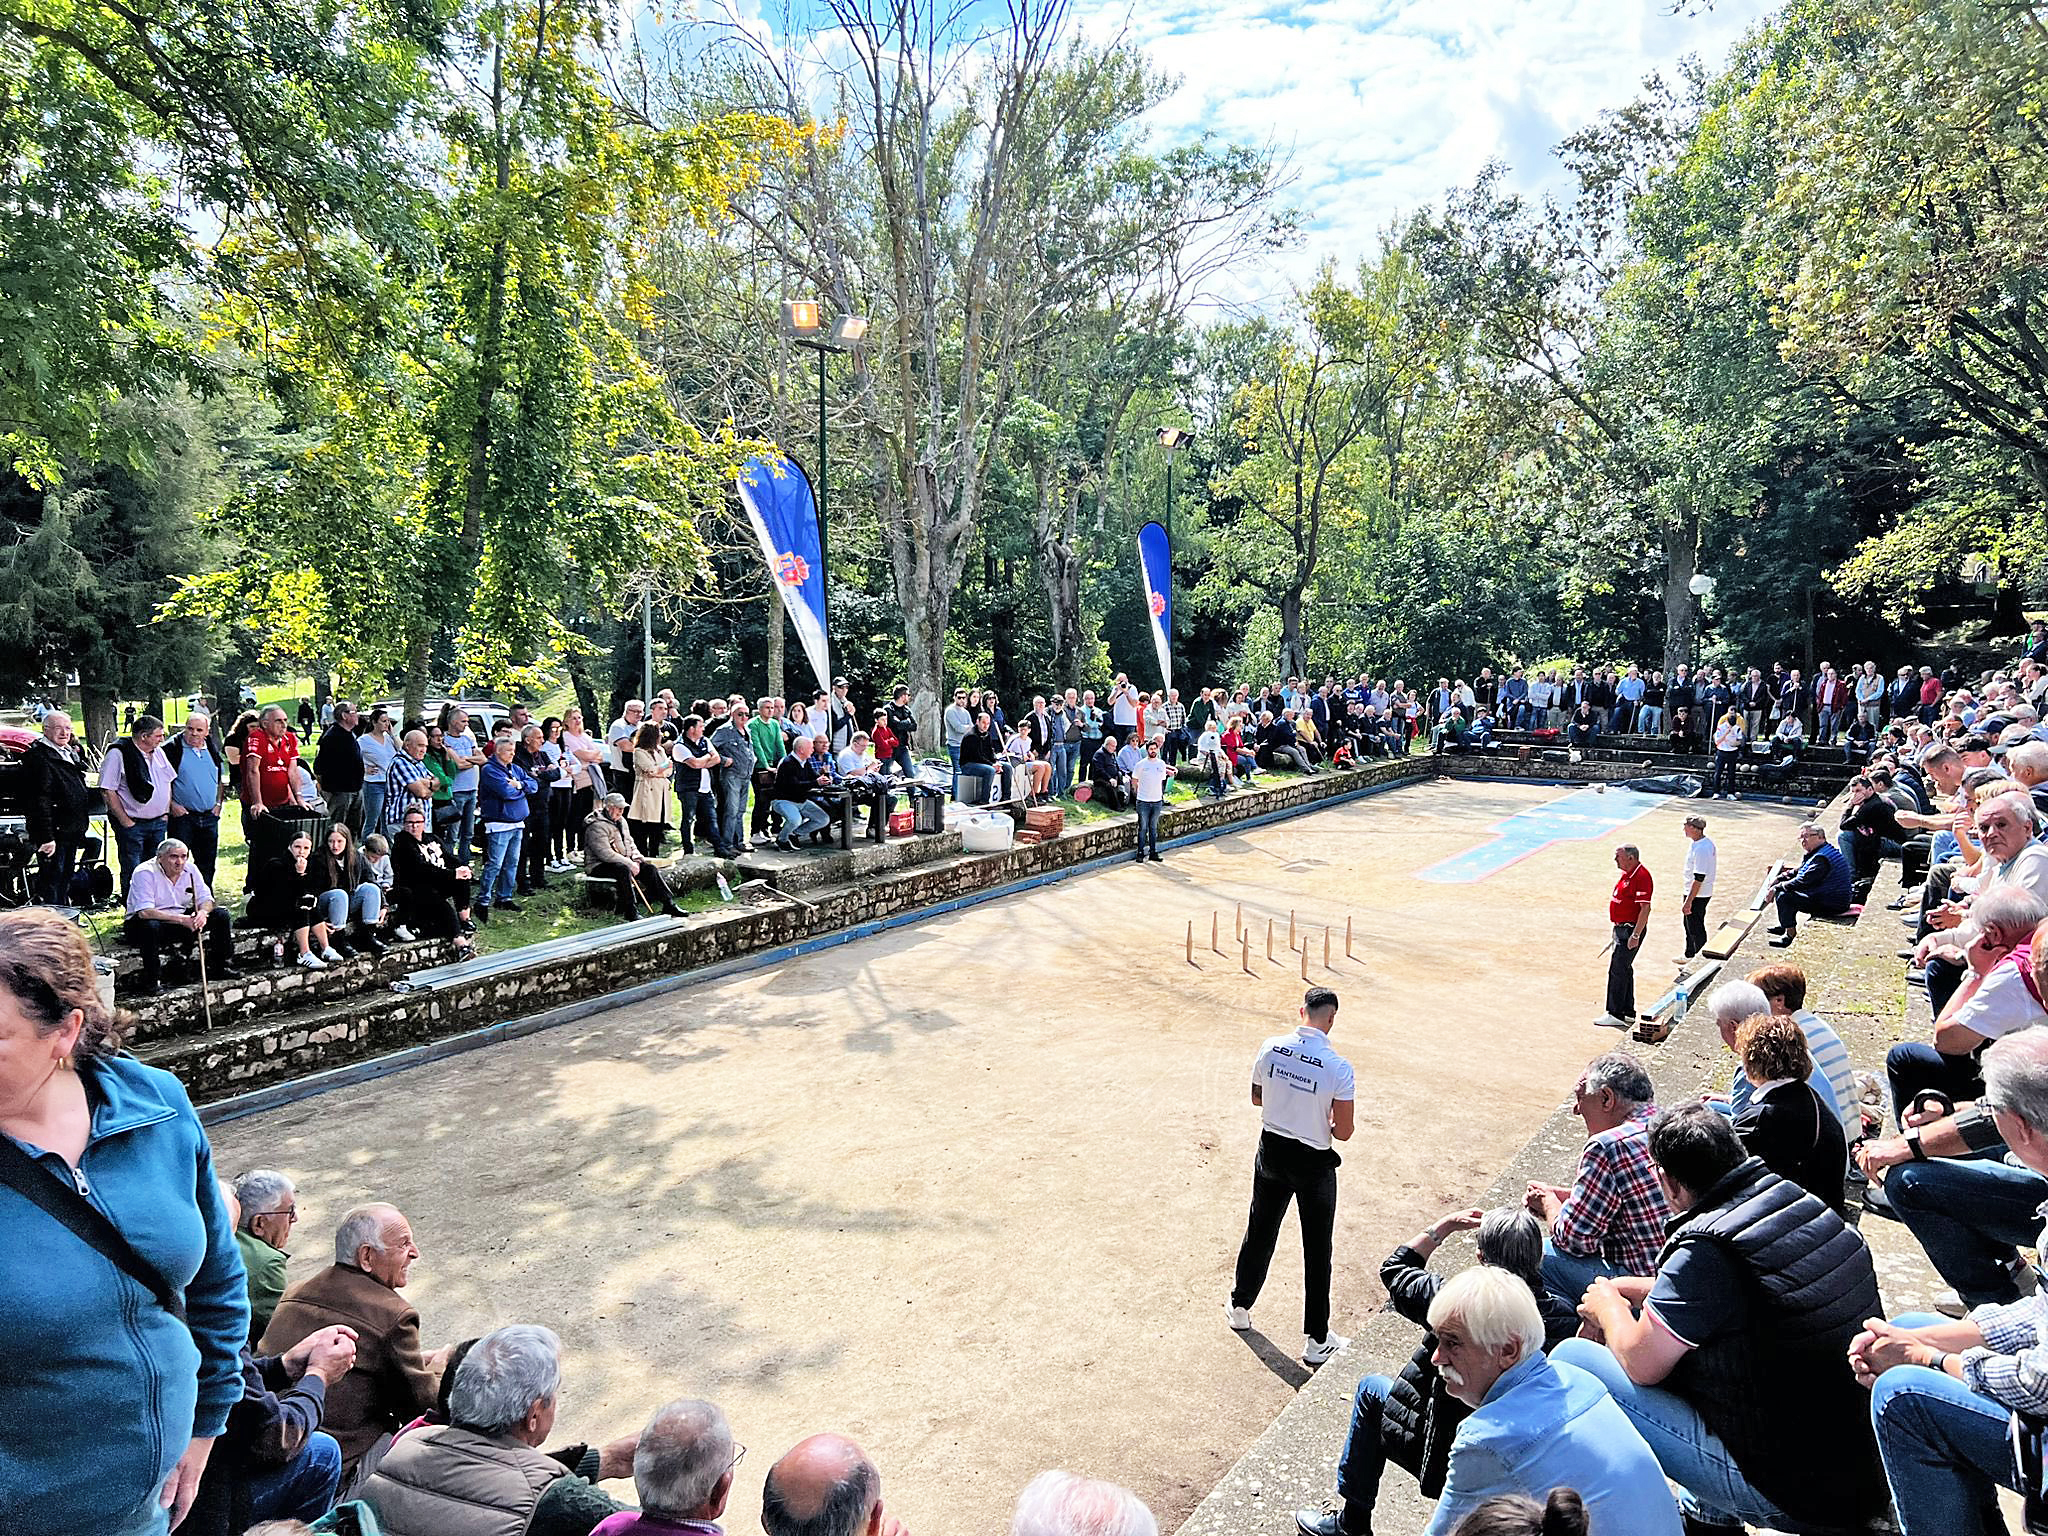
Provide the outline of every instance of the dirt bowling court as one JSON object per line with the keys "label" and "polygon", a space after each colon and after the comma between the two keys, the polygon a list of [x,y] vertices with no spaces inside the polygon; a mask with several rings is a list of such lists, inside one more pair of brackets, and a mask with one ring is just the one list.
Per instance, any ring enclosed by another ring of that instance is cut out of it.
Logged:
{"label": "dirt bowling court", "polygon": [[[1676,900],[1686,802],[1534,785],[1432,781],[1169,852],[1163,865],[1125,863],[215,1128],[220,1170],[278,1165],[301,1185],[295,1279],[325,1263],[334,1223],[350,1204],[386,1198],[406,1211],[423,1253],[409,1286],[430,1348],[512,1321],[544,1321],[566,1340],[561,1439],[628,1433],[666,1398],[701,1394],[722,1403],[748,1453],[733,1494],[730,1530],[756,1529],[762,1476],[784,1448],[822,1428],[853,1433],[879,1464],[888,1506],[918,1535],[1003,1532],[1015,1494],[1037,1470],[1060,1465],[1132,1485],[1171,1530],[1281,1408],[1300,1379],[1301,1261],[1291,1216],[1248,1337],[1227,1330],[1222,1310],[1245,1213],[1259,1118],[1248,1102],[1249,1067],[1261,1038],[1292,1027],[1304,983],[1285,942],[1289,909],[1309,943],[1310,975],[1342,995],[1334,1042],[1358,1070],[1358,1124],[1340,1175],[1334,1322],[1340,1333],[1380,1304],[1379,1261],[1429,1218],[1475,1199],[1615,1035],[1599,1029],[1613,844],[1639,843],[1659,886],[1638,980],[1644,1001],[1661,991],[1680,945]],[[1721,863],[1720,907],[1746,905],[1766,864],[1796,846],[1792,809],[1706,804]],[[1250,976],[1228,938],[1238,902],[1254,935]],[[1328,1368],[1353,1375],[1397,1363],[1344,1357]],[[1276,919],[1275,962],[1265,962],[1266,918]],[[1208,952],[1212,912],[1229,954]],[[1347,916],[1357,958],[1341,955]]]}

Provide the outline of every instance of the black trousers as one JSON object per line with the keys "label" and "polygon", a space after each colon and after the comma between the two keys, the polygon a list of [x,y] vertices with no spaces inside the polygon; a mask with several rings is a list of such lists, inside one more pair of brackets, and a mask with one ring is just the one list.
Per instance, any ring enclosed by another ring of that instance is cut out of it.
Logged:
{"label": "black trousers", "polygon": [[551,791],[545,790],[529,797],[529,814],[525,822],[515,886],[523,894],[546,886],[545,876],[549,853]]}
{"label": "black trousers", "polygon": [[1250,1309],[1264,1285],[1289,1201],[1297,1201],[1303,1246],[1305,1283],[1303,1331],[1313,1341],[1328,1336],[1334,1223],[1336,1207],[1338,1155],[1331,1149],[1317,1149],[1270,1131],[1263,1133],[1256,1162],[1248,1222],[1237,1259],[1231,1304]]}
{"label": "black trousers", "polygon": [[1695,898],[1690,911],[1683,914],[1684,940],[1684,952],[1688,959],[1697,954],[1704,948],[1708,933],[1707,916],[1711,898]]}
{"label": "black trousers", "polygon": [[635,905],[634,892],[637,886],[640,901],[651,909],[668,909],[672,904],[672,897],[659,872],[644,863],[637,878],[624,864],[599,864],[585,871],[593,879],[608,879],[615,884],[615,908],[620,915],[629,919],[638,915]]}
{"label": "black trousers", "polygon": [[1634,931],[1634,924],[1613,924],[1614,943],[1610,954],[1606,993],[1606,1011],[1613,1016],[1633,1023],[1635,1019],[1634,965],[1639,949],[1630,947],[1629,940]]}
{"label": "black trousers", "polygon": [[[140,952],[142,961],[142,979],[146,984],[161,980],[161,957],[166,950],[179,955],[191,952],[196,935],[189,928],[155,919],[137,916],[125,919],[124,933]],[[232,943],[228,913],[217,906],[209,914],[205,929],[208,966],[216,970],[230,962]]]}

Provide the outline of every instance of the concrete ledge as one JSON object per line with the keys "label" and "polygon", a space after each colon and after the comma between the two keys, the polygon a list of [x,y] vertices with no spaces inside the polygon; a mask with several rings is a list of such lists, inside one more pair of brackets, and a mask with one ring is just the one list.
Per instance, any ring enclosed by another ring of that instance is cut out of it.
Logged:
{"label": "concrete ledge", "polygon": [[736,862],[741,878],[762,880],[775,889],[786,891],[810,891],[837,885],[855,883],[889,873],[909,869],[960,854],[963,840],[958,832],[920,834],[876,843],[857,839],[851,849],[787,852],[766,845],[744,855]]}

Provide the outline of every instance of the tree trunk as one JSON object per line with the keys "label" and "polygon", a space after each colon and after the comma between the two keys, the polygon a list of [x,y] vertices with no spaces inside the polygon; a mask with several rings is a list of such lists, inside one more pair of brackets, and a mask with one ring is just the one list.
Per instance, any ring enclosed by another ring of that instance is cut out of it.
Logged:
{"label": "tree trunk", "polygon": [[1663,597],[1667,626],[1663,665],[1667,678],[1674,676],[1679,665],[1690,665],[1698,620],[1698,602],[1689,585],[1697,571],[1697,523],[1689,518],[1668,534],[1665,543],[1666,570]]}
{"label": "tree trunk", "polygon": [[772,584],[767,596],[767,638],[765,696],[779,698],[783,696],[784,675],[786,659],[787,620],[780,593]]}
{"label": "tree trunk", "polygon": [[432,633],[424,624],[414,635],[408,654],[404,685],[402,721],[424,720],[431,659]]}
{"label": "tree trunk", "polygon": [[950,617],[950,593],[943,598],[934,593],[931,605],[905,608],[906,680],[911,692],[911,709],[918,726],[914,738],[916,751],[928,756],[940,755],[944,749],[942,710],[945,638]]}
{"label": "tree trunk", "polygon": [[1307,676],[1305,649],[1301,635],[1301,622],[1305,595],[1303,589],[1295,588],[1283,594],[1279,605],[1282,625],[1279,667],[1281,676]]}
{"label": "tree trunk", "polygon": [[111,689],[99,685],[81,674],[80,695],[82,733],[88,749],[95,759],[109,747],[117,734],[117,702]]}

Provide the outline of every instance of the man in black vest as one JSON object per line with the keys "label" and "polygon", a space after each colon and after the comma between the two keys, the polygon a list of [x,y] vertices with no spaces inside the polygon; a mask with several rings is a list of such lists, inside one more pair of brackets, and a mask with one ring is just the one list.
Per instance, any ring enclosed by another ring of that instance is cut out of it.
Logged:
{"label": "man in black vest", "polygon": [[1819,1200],[1747,1156],[1728,1119],[1702,1103],[1665,1110],[1651,1123],[1650,1154],[1675,1216],[1653,1280],[1595,1280],[1579,1309],[1599,1337],[1566,1340],[1552,1354],[1598,1376],[1650,1444],[1668,1478],[1679,1486],[1688,1532],[1735,1531],[1743,1524],[1798,1531],[1858,1529],[1887,1508],[1888,1491],[1866,1403],[1849,1361],[1849,1347],[1880,1305],[1873,1263],[1864,1239]]}

